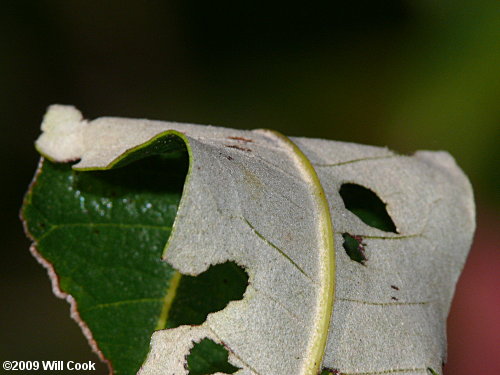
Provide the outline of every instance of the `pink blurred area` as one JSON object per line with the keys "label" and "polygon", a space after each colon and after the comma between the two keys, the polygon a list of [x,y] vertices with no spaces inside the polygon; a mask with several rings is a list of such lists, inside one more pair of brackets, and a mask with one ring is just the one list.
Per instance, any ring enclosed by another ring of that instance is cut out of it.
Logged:
{"label": "pink blurred area", "polygon": [[448,321],[448,362],[444,368],[444,375],[500,375],[500,219],[498,214],[481,209],[478,213],[477,230],[472,248],[464,269],[457,286]]}

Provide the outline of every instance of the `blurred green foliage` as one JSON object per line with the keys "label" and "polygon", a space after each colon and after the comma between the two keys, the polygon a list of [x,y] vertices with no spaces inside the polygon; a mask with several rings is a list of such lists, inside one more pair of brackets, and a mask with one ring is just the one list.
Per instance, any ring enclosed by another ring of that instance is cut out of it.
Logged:
{"label": "blurred green foliage", "polygon": [[[383,145],[405,152],[423,148],[449,150],[472,178],[477,189],[490,191],[500,180],[495,168],[497,143],[500,138],[500,107],[498,103],[500,88],[500,5],[492,0],[395,1],[335,1],[306,7],[302,4],[257,4],[253,2],[143,1],[57,1],[8,2],[3,7],[1,23],[3,28],[0,73],[2,88],[2,125],[5,130],[22,130],[31,141],[38,132],[38,124],[46,106],[54,102],[76,104],[89,118],[107,114],[201,123],[241,128],[271,127],[288,134],[327,138]],[[23,152],[30,147],[24,137],[16,158],[27,158]]]}

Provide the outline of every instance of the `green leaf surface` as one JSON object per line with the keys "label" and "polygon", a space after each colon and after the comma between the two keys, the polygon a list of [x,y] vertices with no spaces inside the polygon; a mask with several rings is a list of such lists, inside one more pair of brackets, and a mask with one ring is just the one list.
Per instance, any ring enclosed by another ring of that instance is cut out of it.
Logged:
{"label": "green leaf surface", "polygon": [[[111,170],[97,171],[74,171],[70,163],[60,164],[44,160],[32,188],[26,198],[23,213],[28,231],[36,243],[39,254],[53,266],[58,278],[59,290],[75,299],[80,322],[89,328],[97,346],[117,374],[135,374],[143,362],[149,350],[149,343],[152,333],[158,329],[203,323],[209,313],[223,309],[232,300],[242,299],[249,277],[242,268],[231,262],[214,266],[199,276],[183,276],[161,259],[167,241],[176,215],[188,167],[187,153],[183,144],[169,136],[134,150],[118,161]],[[196,356],[203,363],[203,352]]]}
{"label": "green leaf surface", "polygon": [[209,339],[202,339],[199,343],[195,343],[187,358],[187,363],[189,371],[189,375],[208,375],[220,372],[227,374],[231,374],[240,369],[228,363],[228,351],[221,345],[216,343]]}
{"label": "green leaf surface", "polygon": [[61,291],[72,296],[76,300],[79,317],[87,325],[104,357],[110,361],[116,374],[132,374],[137,371],[147,355],[151,334],[158,325],[171,280],[176,271],[160,258],[171,230],[180,198],[187,165],[185,159],[155,156],[112,171],[84,172],[73,171],[70,164],[57,164],[44,160],[36,181],[26,199],[23,215],[28,224],[27,228],[32,237],[41,256],[52,264],[58,277]]}

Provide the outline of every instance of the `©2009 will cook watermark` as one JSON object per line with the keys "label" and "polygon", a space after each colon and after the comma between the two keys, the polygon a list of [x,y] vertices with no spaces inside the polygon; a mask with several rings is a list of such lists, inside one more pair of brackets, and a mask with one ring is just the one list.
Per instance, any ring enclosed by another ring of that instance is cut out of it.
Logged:
{"label": "\u00a92009 will cook watermark", "polygon": [[3,362],[3,369],[7,371],[68,371],[96,371],[95,362],[89,361],[85,362],[67,361],[63,361],[59,360],[55,361],[15,361],[17,360],[9,361],[8,360]]}

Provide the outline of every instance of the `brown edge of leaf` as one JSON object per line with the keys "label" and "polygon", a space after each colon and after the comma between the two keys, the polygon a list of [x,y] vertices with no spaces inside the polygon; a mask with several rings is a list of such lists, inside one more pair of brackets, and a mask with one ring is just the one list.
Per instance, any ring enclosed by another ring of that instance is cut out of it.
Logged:
{"label": "brown edge of leaf", "polygon": [[[28,229],[27,222],[24,217],[22,209],[20,210],[19,217],[23,225],[24,233],[32,242],[29,249],[34,258],[47,270],[47,273],[51,282],[52,290],[56,297],[66,300],[70,305],[70,317],[77,323],[88,342],[93,352],[96,353],[100,360],[107,365],[110,375],[113,375],[113,368],[111,362],[107,359],[99,348],[97,343],[93,337],[91,330],[81,318],[79,314],[76,301],[70,294],[63,292],[60,288],[59,278],[52,264],[41,255],[37,248],[37,242]],[[41,157],[34,176],[23,199],[23,207],[27,202],[26,198],[32,191],[37,182],[39,176],[41,172],[42,165],[45,159]]]}

